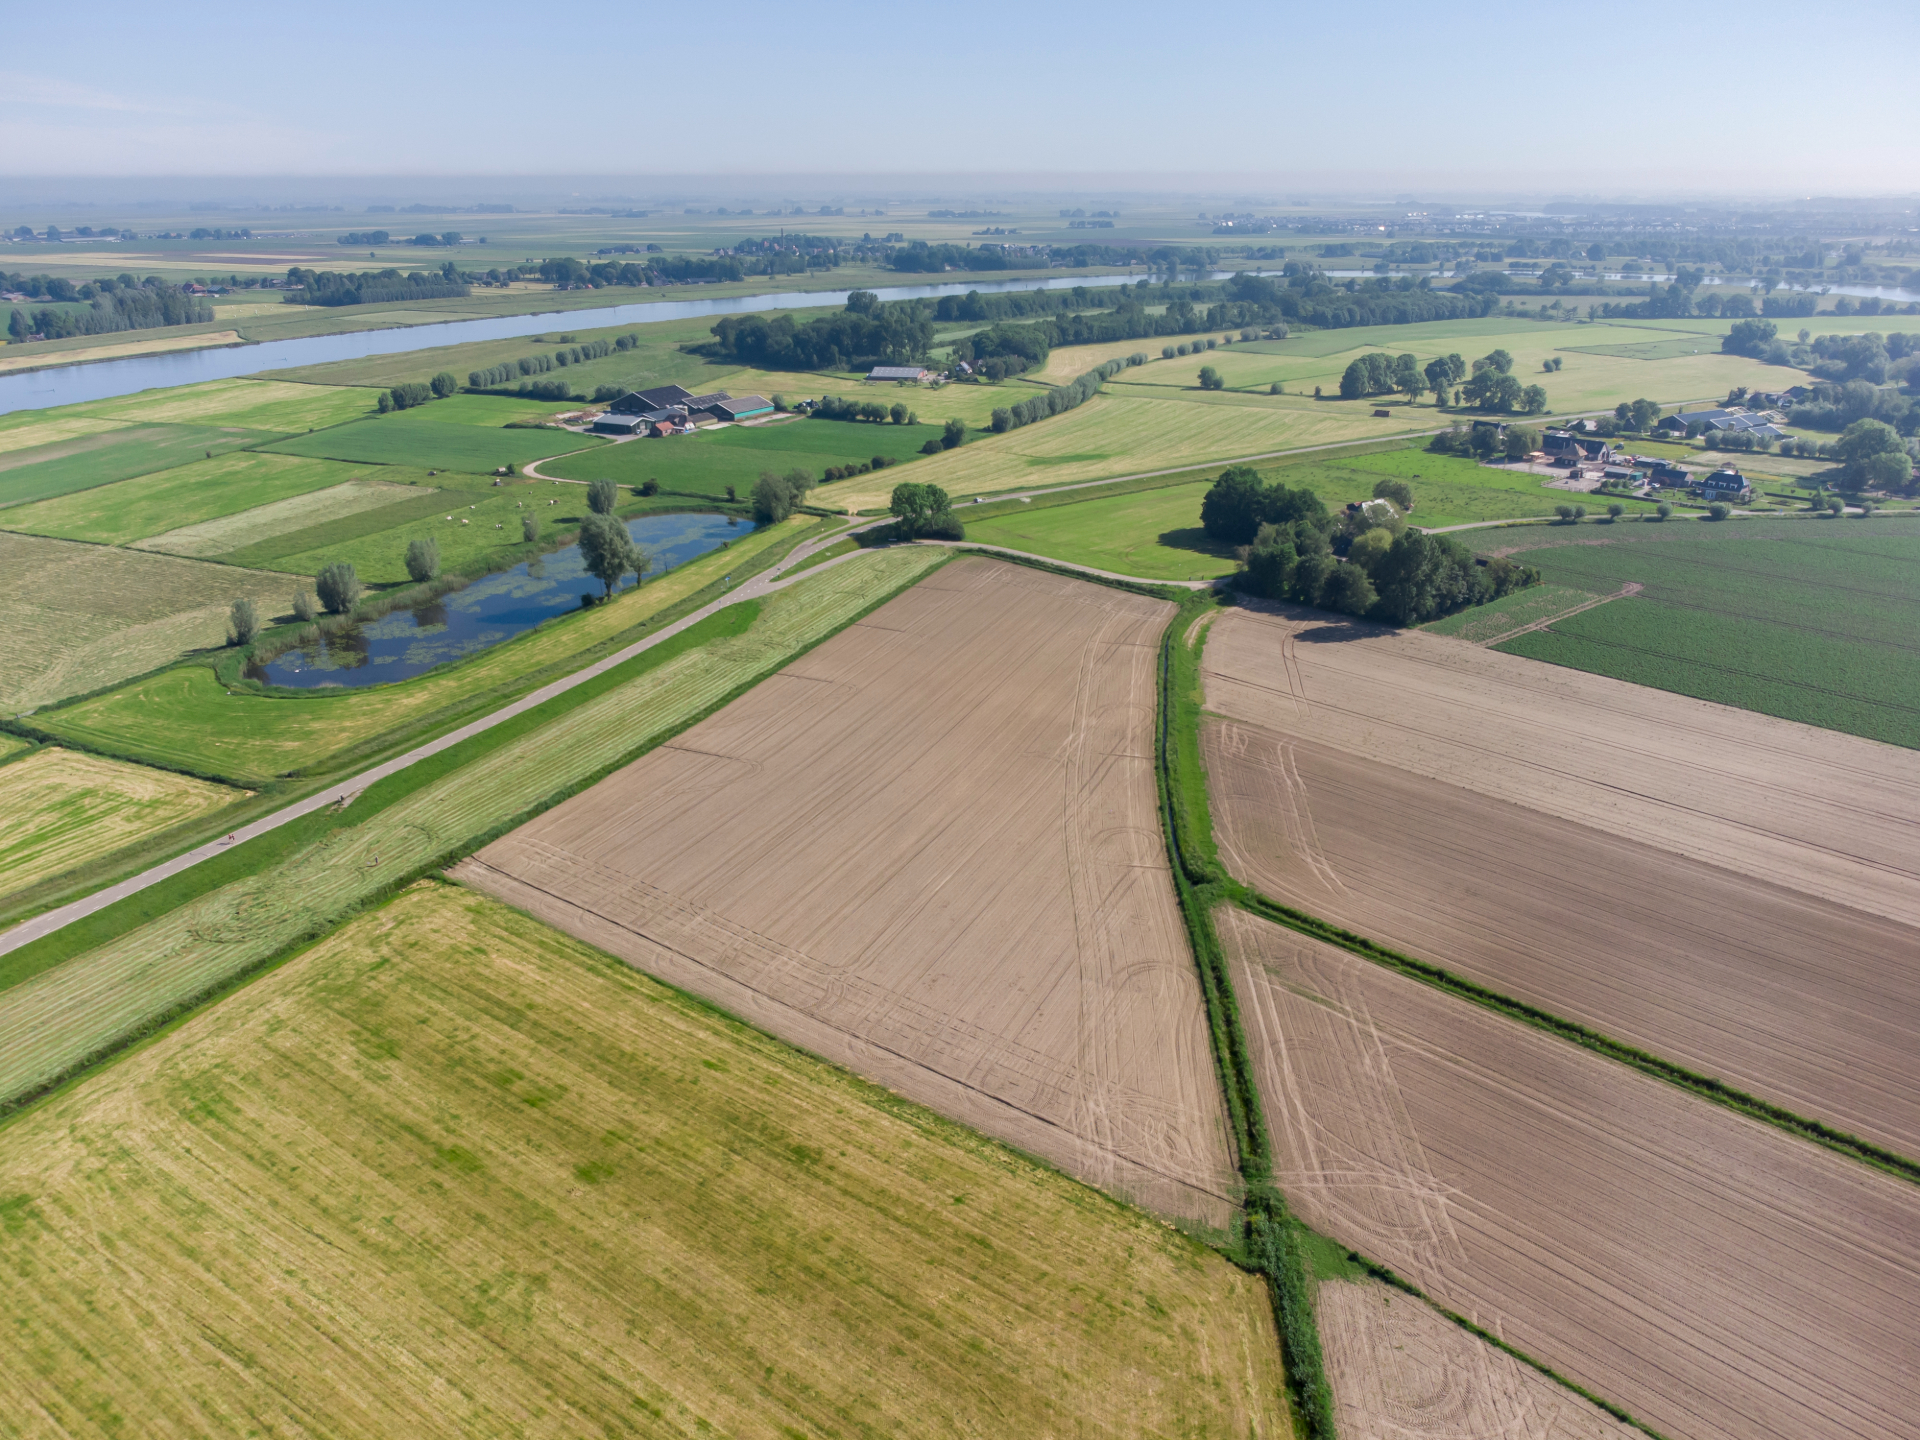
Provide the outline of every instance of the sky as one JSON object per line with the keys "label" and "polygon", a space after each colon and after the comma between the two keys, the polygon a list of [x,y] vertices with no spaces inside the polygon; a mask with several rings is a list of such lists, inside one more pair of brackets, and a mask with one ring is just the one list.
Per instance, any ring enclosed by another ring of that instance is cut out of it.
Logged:
{"label": "sky", "polygon": [[1197,191],[1243,180],[1255,189],[1353,193],[1799,196],[1920,194],[1919,5],[1903,0],[1708,5],[1635,1],[1603,7],[1436,4],[1172,6],[1119,0],[1097,8],[981,0],[958,8],[860,2],[554,10],[476,0],[452,8],[342,2],[316,9],[186,0],[161,7],[97,0],[83,14],[44,4],[11,13],[0,75],[0,177],[699,175],[1075,175]]}

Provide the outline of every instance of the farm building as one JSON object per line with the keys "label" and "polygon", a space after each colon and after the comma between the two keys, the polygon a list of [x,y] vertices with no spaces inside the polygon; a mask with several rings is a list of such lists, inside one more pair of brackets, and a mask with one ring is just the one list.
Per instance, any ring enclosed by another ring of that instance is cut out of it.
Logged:
{"label": "farm building", "polygon": [[1762,417],[1735,406],[1730,409],[1717,409],[1675,414],[1660,420],[1658,428],[1671,433],[1689,434],[1715,432],[1745,432],[1776,439],[1785,437],[1785,433]]}
{"label": "farm building", "polygon": [[595,418],[590,428],[593,433],[615,435],[630,435],[644,431],[647,422],[643,416],[630,414],[618,414],[607,412]]}
{"label": "farm building", "polygon": [[1698,487],[1703,494],[1713,498],[1731,498],[1743,500],[1752,497],[1751,483],[1733,467],[1727,467],[1699,479]]}
{"label": "farm building", "polygon": [[1606,464],[1615,460],[1615,451],[1605,440],[1596,437],[1578,436],[1562,431],[1548,431],[1542,441],[1542,450],[1550,463],[1574,464],[1585,463]]}
{"label": "farm building", "polygon": [[716,402],[707,412],[719,419],[735,421],[774,413],[774,407],[770,401],[758,395],[752,395],[733,399],[726,399]]}
{"label": "farm building", "polygon": [[677,385],[670,385],[649,390],[629,392],[613,402],[608,408],[608,413],[641,415],[685,404],[693,398],[692,393]]}
{"label": "farm building", "polygon": [[866,378],[870,381],[908,381],[919,382],[928,379],[931,373],[927,369],[917,366],[877,366],[871,370]]}

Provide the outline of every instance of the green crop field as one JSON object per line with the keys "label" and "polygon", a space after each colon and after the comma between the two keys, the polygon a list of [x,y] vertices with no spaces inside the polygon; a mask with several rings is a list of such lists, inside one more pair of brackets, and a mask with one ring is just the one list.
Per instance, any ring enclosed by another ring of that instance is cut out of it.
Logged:
{"label": "green crop field", "polygon": [[[439,759],[439,777],[358,823],[337,829],[279,863],[213,891],[0,993],[0,1102],[28,1091],[126,1038],[185,1001],[241,975],[302,938],[337,922],[392,880],[448,858],[480,836],[609,770],[657,736],[688,722],[947,558],[943,552],[908,546],[823,570],[766,599],[744,634],[726,631],[727,610],[705,623],[722,631],[707,644],[672,650],[664,663],[646,653],[594,681],[589,700],[566,694],[548,703],[556,715],[542,724],[540,711],[519,718],[514,740],[476,736],[477,758],[461,765],[451,752]],[[411,784],[418,778],[403,772],[390,783]]]}
{"label": "green crop field", "polygon": [[229,379],[153,391],[66,407],[71,412],[94,414],[124,421],[185,423],[232,426],[283,434],[323,428],[366,416],[373,410],[375,395],[366,390],[297,384],[261,379]]}
{"label": "green crop field", "polygon": [[226,775],[252,785],[289,772],[323,773],[339,754],[403,727],[420,727],[491,694],[502,704],[526,678],[632,630],[773,545],[791,540],[815,522],[796,518],[690,562],[659,579],[625,591],[610,604],[567,614],[450,667],[408,681],[335,693],[263,696],[244,691],[228,692],[205,665],[182,666],[37,717],[36,724],[53,733],[115,753],[200,773]]}
{"label": "green crop field", "polygon": [[[460,1433],[946,1436],[1020,1434],[1145,1434],[1271,1440],[1289,1436],[1278,1342],[1264,1284],[1172,1228],[731,1019],[507,907],[443,883],[421,882],[227,1000],[7,1128],[0,1152],[9,1263],[0,1274],[10,1339],[0,1404],[77,1434],[132,1412],[146,1434],[326,1431],[341,1436]],[[127,1304],[126,1274],[140,1276],[138,1305]]]}
{"label": "green crop field", "polygon": [[1481,645],[1594,600],[1590,592],[1561,585],[1539,584],[1513,593],[1484,605],[1471,608],[1420,627],[1434,633],[1451,636]]}
{"label": "green crop field", "polygon": [[269,447],[276,452],[368,463],[457,470],[485,474],[509,464],[522,465],[548,457],[597,448],[606,441],[559,430],[494,428],[470,423],[447,423],[434,420],[432,404],[297,437]]}
{"label": "green crop field", "polygon": [[0,521],[8,529],[63,538],[124,545],[363,479],[403,484],[425,478],[424,472],[348,465],[341,462],[247,451],[239,451],[12,509]]}
{"label": "green crop field", "polygon": [[249,596],[267,616],[282,613],[291,605],[293,585],[287,577],[170,556],[0,532],[0,666],[0,713],[12,713],[104,687],[171,662],[185,651],[224,644],[229,605],[236,597]]}
{"label": "green crop field", "polygon": [[[105,429],[33,447],[0,451],[0,507],[17,507],[178,467],[211,454],[217,455],[276,439],[275,433],[228,427],[164,424],[119,425],[114,422],[76,422],[114,425]],[[14,430],[13,437],[57,432],[68,426],[52,425]],[[15,515],[0,512],[0,523],[13,524]]]}
{"label": "green crop field", "polygon": [[1605,595],[1631,580],[1645,587],[1639,595],[1607,603],[1501,645],[1502,650],[1813,725],[1920,749],[1920,531],[1910,519],[1882,518],[1868,521],[1770,520],[1583,528],[1578,539],[1516,551],[1514,559],[1541,567],[1549,582]]}
{"label": "green crop field", "polygon": [[1127,575],[1156,579],[1208,579],[1232,573],[1236,567],[1231,547],[1210,540],[1199,527],[1200,504],[1211,481],[1184,484],[1039,509],[1024,507],[980,522],[966,521],[966,539]]}
{"label": "green crop field", "polygon": [[13,895],[48,877],[152,837],[169,828],[219,810],[241,797],[240,792],[166,771],[46,746],[6,767],[0,781],[0,898]]}
{"label": "green crop field", "polygon": [[210,558],[222,556],[244,548],[269,544],[290,533],[374,511],[383,511],[404,503],[417,508],[423,501],[423,489],[384,480],[355,479],[235,514],[175,529],[142,542],[139,547],[164,553]]}
{"label": "green crop field", "polygon": [[[783,474],[794,468],[804,469],[818,481],[827,467],[867,462],[878,454],[897,461],[918,461],[923,444],[941,435],[940,427],[807,420],[791,420],[768,426],[730,426],[686,436],[628,441],[588,454],[572,456],[540,467],[543,474],[582,480],[606,477],[631,486],[654,478],[668,491],[720,497],[730,484],[744,500],[763,470]],[[873,477],[873,483],[891,485],[912,476],[889,469]]]}

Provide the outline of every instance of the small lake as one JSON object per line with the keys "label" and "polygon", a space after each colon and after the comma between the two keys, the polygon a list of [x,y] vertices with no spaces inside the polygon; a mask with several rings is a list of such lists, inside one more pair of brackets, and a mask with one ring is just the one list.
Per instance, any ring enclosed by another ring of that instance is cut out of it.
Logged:
{"label": "small lake", "polygon": [[[577,544],[484,578],[419,605],[350,626],[246,669],[248,679],[289,688],[358,687],[412,679],[437,665],[475,653],[581,607],[581,595],[601,596],[604,587],[586,574]],[[710,514],[675,514],[637,518],[626,523],[631,536],[654,557],[648,580],[754,531],[754,522]]]}
{"label": "small lake", "polygon": [[[0,377],[0,414],[124,396],[149,389],[258,375],[268,371],[474,342],[525,337],[556,330],[579,331],[615,326],[845,304],[849,290],[772,293],[710,300],[674,300],[404,326],[64,365]],[[1084,275],[1069,273],[1053,279],[996,281],[983,279],[877,288],[874,292],[884,301],[983,293],[1116,286],[1141,281],[1146,274]],[[1212,279],[1227,278],[1231,272],[1216,271]],[[130,332],[130,340],[149,332]]]}

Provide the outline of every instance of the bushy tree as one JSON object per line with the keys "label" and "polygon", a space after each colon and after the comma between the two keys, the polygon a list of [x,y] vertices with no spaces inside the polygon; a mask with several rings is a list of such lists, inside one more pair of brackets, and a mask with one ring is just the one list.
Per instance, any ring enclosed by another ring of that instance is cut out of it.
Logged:
{"label": "bushy tree", "polygon": [[[1861,419],[1851,423],[1834,443],[1834,454],[1842,462],[1844,479],[1856,489],[1867,488],[1876,458],[1883,455],[1895,458],[1895,464],[1906,467],[1906,472],[1895,479],[1895,485],[1904,485],[1909,471],[1904,441],[1890,425],[1876,419]],[[1892,473],[1891,466],[1884,473]]]}
{"label": "bushy tree", "polygon": [[940,443],[942,448],[948,450],[959,447],[966,441],[966,427],[964,421],[958,418],[951,418],[946,421]]}
{"label": "bushy tree", "polygon": [[322,605],[329,613],[342,614],[351,609],[362,589],[354,566],[349,562],[340,561],[327,565],[318,572],[315,579],[315,589]]}
{"label": "bushy tree", "polygon": [[440,567],[440,556],[436,537],[429,536],[424,538],[416,538],[410,541],[405,556],[405,567],[411,579],[417,583],[428,581],[438,574]]}
{"label": "bushy tree", "polygon": [[1504,437],[1504,450],[1509,459],[1519,460],[1539,449],[1541,442],[1540,432],[1532,427],[1517,425],[1508,425]]}
{"label": "bushy tree", "polygon": [[1624,513],[1625,509],[1624,505],[1618,502],[1612,502],[1607,507],[1607,515],[1610,522],[1618,520]]}
{"label": "bushy tree", "polygon": [[1255,541],[1261,525],[1305,520],[1323,533],[1330,532],[1333,524],[1315,493],[1303,487],[1291,491],[1285,485],[1266,486],[1252,467],[1234,466],[1223,472],[1203,499],[1201,514],[1203,527],[1210,538],[1235,546]]}
{"label": "bushy tree", "polygon": [[611,515],[597,512],[588,516],[580,531],[579,546],[586,572],[602,582],[607,598],[625,573],[638,569],[643,570],[646,563],[623,523]]}
{"label": "bushy tree", "polygon": [[907,423],[909,412],[907,406],[901,402],[896,402],[890,407],[889,416],[892,423],[896,425],[903,425]]}
{"label": "bushy tree", "polygon": [[1670,502],[1662,501],[1655,506],[1655,513],[1658,521],[1664,522],[1670,518],[1674,510],[1673,506]]}
{"label": "bushy tree", "polygon": [[1389,477],[1383,477],[1375,482],[1372,491],[1373,498],[1390,500],[1402,513],[1410,513],[1414,507],[1414,497],[1412,487],[1405,480]]}
{"label": "bushy tree", "polygon": [[751,496],[754,518],[762,524],[780,523],[791,515],[796,500],[788,483],[774,472],[764,470],[755,484]]}
{"label": "bushy tree", "polygon": [[926,538],[963,539],[963,529],[951,509],[950,496],[938,485],[904,482],[893,488],[889,507],[896,520],[897,531],[904,539]]}
{"label": "bushy tree", "polygon": [[1709,519],[1716,521],[1728,519],[1732,512],[1731,506],[1723,501],[1714,501],[1708,505]]}
{"label": "bushy tree", "polygon": [[659,495],[661,488],[659,481],[655,478],[650,478],[637,487],[637,492],[640,496],[651,498]]}
{"label": "bushy tree", "polygon": [[1334,566],[1322,586],[1321,603],[1325,607],[1357,616],[1365,616],[1376,603],[1379,597],[1369,577],[1361,566],[1351,562]]}
{"label": "bushy tree", "polygon": [[430,388],[435,398],[445,398],[454,394],[459,389],[457,379],[452,373],[443,371],[434,375],[430,382]]}
{"label": "bushy tree", "polygon": [[1396,357],[1393,363],[1392,379],[1395,390],[1406,396],[1409,404],[1416,403],[1419,397],[1428,387],[1415,355],[1404,353]]}
{"label": "bushy tree", "polygon": [[1877,453],[1865,461],[1862,470],[1864,489],[1899,491],[1911,489],[1913,482],[1913,461],[1904,451]]}
{"label": "bushy tree", "polygon": [[317,610],[313,596],[304,588],[295,593],[292,604],[292,611],[296,619],[302,623],[311,622],[315,617]]}
{"label": "bushy tree", "polygon": [[612,515],[616,507],[618,497],[617,486],[613,480],[605,478],[597,478],[589,484],[587,493],[588,505],[591,512],[598,515]]}
{"label": "bushy tree", "polygon": [[230,645],[245,646],[257,637],[263,625],[254,601],[247,597],[241,597],[233,601],[230,611],[228,630],[228,641]]}
{"label": "bushy tree", "polygon": [[1201,368],[1198,375],[1198,382],[1201,389],[1207,391],[1215,391],[1224,389],[1224,381],[1220,373],[1215,367],[1208,365]]}

